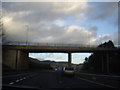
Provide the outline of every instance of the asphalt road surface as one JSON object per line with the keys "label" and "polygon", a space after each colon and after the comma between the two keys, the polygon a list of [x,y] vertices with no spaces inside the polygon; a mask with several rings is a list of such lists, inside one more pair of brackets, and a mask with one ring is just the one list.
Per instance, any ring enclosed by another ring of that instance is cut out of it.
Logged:
{"label": "asphalt road surface", "polygon": [[1,79],[3,80],[2,83],[4,85],[18,86],[23,87],[21,86],[28,87],[44,88],[46,89],[59,88],[112,88],[104,85],[103,85],[92,82],[90,82],[88,81],[75,76],[76,77],[68,77],[62,76],[60,72],[54,71],[41,71],[39,72],[27,73],[15,75],[7,76],[5,76]]}

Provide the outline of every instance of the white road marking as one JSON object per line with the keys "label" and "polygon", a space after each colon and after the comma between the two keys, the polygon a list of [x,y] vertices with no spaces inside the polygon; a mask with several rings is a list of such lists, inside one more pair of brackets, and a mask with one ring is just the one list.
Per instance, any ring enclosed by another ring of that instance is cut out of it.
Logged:
{"label": "white road marking", "polygon": [[89,80],[78,77],[77,78],[91,83],[92,83],[104,86],[111,88],[118,88],[116,87],[115,87],[108,85],[103,84],[96,82]]}
{"label": "white road marking", "polygon": [[[8,84],[12,84],[11,85],[21,81],[27,79],[25,78],[30,78],[30,76],[25,76],[27,77],[24,77],[18,80],[13,81],[15,82],[11,82]],[[33,74],[33,76],[34,76],[34,75]]]}
{"label": "white road marking", "polygon": [[17,80],[14,82],[9,83],[10,85],[11,83],[11,85],[23,80],[27,78],[25,77],[23,78],[22,78],[18,80]]}
{"label": "white road marking", "polygon": [[21,80],[17,80],[14,82],[19,82]]}
{"label": "white road marking", "polygon": [[26,77],[22,78],[25,79],[26,79]]}
{"label": "white road marking", "polygon": [[23,80],[21,77],[20,81]]}
{"label": "white road marking", "polygon": [[14,85],[14,82],[10,82],[12,83],[8,83],[12,85],[13,83]]}

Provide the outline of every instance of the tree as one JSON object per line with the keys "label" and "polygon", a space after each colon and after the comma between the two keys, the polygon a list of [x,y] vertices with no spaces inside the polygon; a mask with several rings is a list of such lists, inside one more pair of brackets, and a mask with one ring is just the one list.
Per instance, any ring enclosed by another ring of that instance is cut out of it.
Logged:
{"label": "tree", "polygon": [[85,57],[85,61],[88,61],[88,59],[89,58]]}
{"label": "tree", "polygon": [[[97,53],[93,53],[90,57],[89,55],[89,58],[85,58],[85,61],[83,66],[84,68],[82,69],[90,70],[91,66],[92,67],[94,68],[94,72],[102,73],[106,73],[107,71],[107,59],[106,52],[95,52]],[[112,73],[120,73],[119,69],[120,70],[119,64],[120,66],[120,59],[119,61],[120,57],[119,52],[109,52],[109,71]],[[115,48],[113,43],[110,39],[109,41],[102,44],[97,47],[108,48]]]}

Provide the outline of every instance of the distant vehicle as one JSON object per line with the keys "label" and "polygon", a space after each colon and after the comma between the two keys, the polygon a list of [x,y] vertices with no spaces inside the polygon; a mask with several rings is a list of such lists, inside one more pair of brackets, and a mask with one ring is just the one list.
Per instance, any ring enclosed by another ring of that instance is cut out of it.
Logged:
{"label": "distant vehicle", "polygon": [[57,69],[58,71],[62,71],[63,67],[62,66],[58,66]]}
{"label": "distant vehicle", "polygon": [[65,67],[64,66],[62,75],[67,76],[74,76],[75,74],[75,69],[72,67]]}

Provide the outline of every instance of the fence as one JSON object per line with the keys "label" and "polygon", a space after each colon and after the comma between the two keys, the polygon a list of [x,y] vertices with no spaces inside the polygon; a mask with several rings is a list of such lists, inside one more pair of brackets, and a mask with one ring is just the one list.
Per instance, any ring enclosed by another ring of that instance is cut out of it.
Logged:
{"label": "fence", "polygon": [[28,43],[24,42],[18,42],[14,41],[16,42],[6,42],[1,44],[4,45],[20,45],[31,46],[29,45],[34,46],[63,46],[76,47],[97,47],[97,45],[91,45],[77,44],[71,44],[57,43],[45,43],[31,42],[26,42]]}

